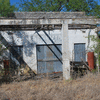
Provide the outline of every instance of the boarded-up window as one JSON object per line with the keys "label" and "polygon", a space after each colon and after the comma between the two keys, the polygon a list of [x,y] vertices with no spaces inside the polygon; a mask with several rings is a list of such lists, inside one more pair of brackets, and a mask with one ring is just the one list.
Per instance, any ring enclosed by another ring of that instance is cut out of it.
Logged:
{"label": "boarded-up window", "polygon": [[86,54],[85,47],[85,43],[78,43],[74,44],[74,60],[78,62],[82,61],[82,60],[86,61]]}
{"label": "boarded-up window", "polygon": [[[47,73],[58,72],[62,72],[62,62],[61,64],[62,56],[60,51],[59,53],[59,49],[61,52],[61,45],[55,45],[57,46],[52,45],[48,45],[48,46],[45,45],[38,45],[37,48],[37,57],[38,65],[37,63],[38,67],[38,73]],[[50,47],[50,48],[47,47],[49,46]],[[52,50],[49,49],[51,48]]]}

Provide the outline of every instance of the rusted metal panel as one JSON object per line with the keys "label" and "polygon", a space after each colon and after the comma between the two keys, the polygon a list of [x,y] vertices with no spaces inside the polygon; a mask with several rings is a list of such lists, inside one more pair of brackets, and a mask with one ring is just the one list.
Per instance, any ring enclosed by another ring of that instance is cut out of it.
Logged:
{"label": "rusted metal panel", "polygon": [[[62,72],[62,64],[59,60],[59,59],[63,60],[61,59],[62,55],[61,54],[56,47],[52,44],[52,45],[45,46],[47,45],[38,45],[37,48],[37,57],[38,65],[37,63],[38,67],[38,73],[47,73],[58,72]],[[56,45],[59,49],[60,51],[61,49],[61,45]],[[51,52],[51,49],[53,50]],[[55,54],[53,54],[54,51]],[[56,53],[57,57],[55,55]],[[48,46],[50,47],[48,48],[48,47]],[[49,48],[50,48],[51,48],[50,50]]]}
{"label": "rusted metal panel", "polygon": [[83,60],[86,61],[86,56],[85,47],[85,43],[78,43],[74,44],[74,61],[75,61],[79,62]]}
{"label": "rusted metal panel", "polygon": [[8,75],[9,73],[9,60],[4,60],[3,63],[4,63],[5,75]]}
{"label": "rusted metal panel", "polygon": [[37,53],[37,59],[39,60],[43,60],[44,56],[44,46],[37,46],[37,51],[38,55]]}
{"label": "rusted metal panel", "polygon": [[88,57],[87,61],[88,59],[88,64],[91,69],[89,70],[94,69],[94,52],[88,52]]}
{"label": "rusted metal panel", "polygon": [[38,64],[38,68],[37,66],[38,72],[39,73],[45,73],[46,71],[46,62],[40,62],[39,60]]}
{"label": "rusted metal panel", "polygon": [[[58,48],[57,49],[54,45],[53,47],[53,51],[54,50],[56,54],[59,58],[60,60],[62,57],[62,53],[58,52],[63,50],[61,50],[61,45],[57,45]],[[57,60],[58,60],[56,56],[54,55],[53,57]],[[59,49],[59,50],[58,51],[58,49]]]}
{"label": "rusted metal panel", "polygon": [[[44,48],[45,55],[45,59],[49,60],[48,61],[53,59],[53,54],[50,50],[50,48],[49,50],[47,46],[44,46],[45,50]],[[51,45],[48,46],[54,51],[53,48],[53,46]]]}
{"label": "rusted metal panel", "polygon": [[46,62],[46,73],[50,73],[54,72],[54,62],[52,61],[48,61],[50,62]]}
{"label": "rusted metal panel", "polygon": [[55,61],[54,64],[54,72],[62,72],[62,66],[61,62],[57,61]]}

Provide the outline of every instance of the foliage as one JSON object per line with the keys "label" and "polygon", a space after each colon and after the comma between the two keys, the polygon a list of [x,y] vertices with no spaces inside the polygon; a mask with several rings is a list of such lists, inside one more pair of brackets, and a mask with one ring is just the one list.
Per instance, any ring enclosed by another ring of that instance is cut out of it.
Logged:
{"label": "foliage", "polygon": [[85,11],[87,15],[95,15],[100,16],[100,10],[97,8],[100,8],[100,4],[99,6],[96,1],[92,0],[70,0],[67,7],[68,9],[66,10],[71,11]]}
{"label": "foliage", "polygon": [[100,40],[99,36],[95,37],[96,36],[92,35],[90,37],[93,42],[95,42],[93,46],[90,48],[93,48],[95,53],[97,54],[97,58],[99,62],[99,66],[100,64]]}
{"label": "foliage", "polygon": [[15,6],[10,4],[10,0],[0,0],[0,17],[7,17],[16,10],[17,10]]}
{"label": "foliage", "polygon": [[20,6],[22,9],[22,11],[58,11],[65,10],[63,9],[65,5],[69,0],[29,0],[31,1],[25,0],[21,0],[21,2]]}
{"label": "foliage", "polygon": [[85,11],[87,15],[95,15],[99,17],[100,17],[100,9],[99,11],[100,5],[94,0],[21,0],[21,3],[19,4],[19,8],[21,8],[21,11],[48,11],[46,12],[53,11],[55,12],[60,11]]}

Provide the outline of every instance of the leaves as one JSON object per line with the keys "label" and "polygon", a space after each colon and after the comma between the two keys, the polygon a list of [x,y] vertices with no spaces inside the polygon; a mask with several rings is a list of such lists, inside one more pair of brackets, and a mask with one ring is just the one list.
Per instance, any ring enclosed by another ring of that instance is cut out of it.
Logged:
{"label": "leaves", "polygon": [[96,44],[95,44],[91,47],[95,50],[93,51],[99,56],[97,58],[99,62],[99,66],[100,64],[100,38],[98,36],[96,37],[92,35],[90,37],[93,42],[96,42]]}
{"label": "leaves", "polygon": [[0,0],[0,17],[7,17],[16,10],[16,7],[14,5],[10,5],[10,0]]}
{"label": "leaves", "polygon": [[52,11],[59,11],[63,10],[64,6],[69,0],[29,0],[31,1],[27,0],[21,0],[21,4],[19,4],[22,9],[20,10],[25,11],[49,11],[47,12]]}
{"label": "leaves", "polygon": [[19,8],[21,8],[21,11],[44,11],[48,12],[53,11],[53,12],[62,11],[82,11],[86,12],[87,15],[90,15],[100,17],[100,4],[99,6],[95,0],[21,0],[21,3],[19,4]]}

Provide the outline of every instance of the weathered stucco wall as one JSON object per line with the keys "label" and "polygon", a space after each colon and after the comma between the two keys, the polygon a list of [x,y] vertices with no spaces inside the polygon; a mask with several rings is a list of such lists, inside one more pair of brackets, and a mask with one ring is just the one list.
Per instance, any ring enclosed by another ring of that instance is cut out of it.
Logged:
{"label": "weathered stucco wall", "polygon": [[61,30],[55,30],[51,31],[12,31],[13,35],[13,39],[12,41],[12,36],[9,36],[8,31],[2,32],[1,31],[2,35],[8,43],[13,45],[14,46],[23,46],[23,58],[26,63],[30,68],[36,72],[37,72],[37,58],[36,49],[36,45],[41,45],[45,44],[45,42],[48,44],[53,44],[52,41],[56,44],[62,44],[62,35]]}
{"label": "weathered stucco wall", "polygon": [[[77,43],[85,43],[85,48],[86,52],[91,51],[92,51],[94,50],[90,48],[94,45],[95,42],[93,41],[91,41],[90,35],[98,36],[97,35],[95,32],[95,29],[78,29],[74,30],[70,30],[68,31],[69,37],[69,46],[70,58],[68,59],[72,60],[72,57],[74,61],[74,44]],[[87,54],[86,56],[86,62],[87,60]],[[83,31],[84,31],[84,32],[83,33]],[[89,37],[89,38],[88,39],[88,37]]]}
{"label": "weathered stucco wall", "polygon": [[[56,44],[62,44],[62,30],[58,30],[46,31],[40,31],[36,30],[38,31],[11,31],[13,34],[13,42],[12,40],[12,36],[8,35],[9,31],[1,31],[2,36],[4,37],[7,42],[14,45],[15,46],[23,46],[23,58],[26,63],[29,67],[37,73],[37,58],[36,49],[36,45],[40,45],[45,44],[44,41],[48,44],[53,44],[52,41]],[[89,42],[88,37],[88,35],[96,35],[95,30],[96,29],[78,29],[76,30],[70,30],[68,31],[69,45],[69,58],[71,62],[73,56],[74,59],[73,49],[74,51],[74,43],[83,43],[87,44],[85,45],[86,50],[91,50],[87,48],[89,44],[89,47],[93,45],[94,43],[93,41]],[[86,32],[83,32],[84,31]]]}
{"label": "weathered stucco wall", "polygon": [[[86,47],[90,47],[94,43],[87,39],[89,38],[86,38],[90,35],[96,35],[95,30],[97,24],[100,23],[100,19],[97,19],[93,17],[89,16],[85,16],[85,13],[83,12],[42,12],[17,12],[19,13],[14,13],[14,15],[9,18],[0,18],[0,28],[1,32],[0,32],[2,36],[0,38],[3,36],[6,41],[5,41],[7,46],[9,44],[6,43],[14,44],[14,45],[19,46],[23,46],[23,58],[26,63],[27,64],[28,64],[30,68],[37,72],[37,63],[36,45],[49,44],[54,44],[52,43],[58,44],[62,44],[62,53],[63,71],[63,76],[66,80],[70,78],[70,60],[72,60],[72,52],[74,49],[74,43],[83,43],[87,44],[85,46],[86,50],[92,51]],[[8,35],[8,30],[11,30],[11,31],[13,34],[13,43],[12,42],[12,36],[10,36]],[[47,30],[51,28],[56,30],[48,31],[43,31],[41,30]],[[26,30],[32,30],[30,31],[25,31]],[[58,31],[58,26],[60,26]],[[82,32],[82,30],[84,31],[85,29],[85,32]],[[38,31],[39,28],[41,31]],[[36,31],[32,31],[34,30],[38,30]],[[13,30],[15,30],[17,31],[12,31]],[[21,30],[22,30],[24,31],[20,31]],[[45,27],[46,25],[46,29]],[[5,31],[6,29],[7,31]]]}

